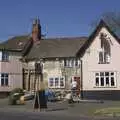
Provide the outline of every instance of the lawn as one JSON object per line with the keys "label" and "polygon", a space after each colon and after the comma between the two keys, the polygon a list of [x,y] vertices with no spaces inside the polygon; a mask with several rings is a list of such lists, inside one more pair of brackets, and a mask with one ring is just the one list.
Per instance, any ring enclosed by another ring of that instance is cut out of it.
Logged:
{"label": "lawn", "polygon": [[93,111],[92,110],[92,114],[98,116],[111,116],[115,117],[116,116],[120,116],[120,107],[109,107],[107,108],[98,109]]}

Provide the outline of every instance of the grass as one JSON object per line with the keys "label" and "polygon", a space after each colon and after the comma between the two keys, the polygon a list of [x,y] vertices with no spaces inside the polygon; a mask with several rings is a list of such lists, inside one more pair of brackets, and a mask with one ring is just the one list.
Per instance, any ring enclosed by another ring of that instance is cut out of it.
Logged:
{"label": "grass", "polygon": [[92,112],[93,115],[102,116],[111,116],[115,117],[116,116],[120,116],[120,107],[109,107],[111,108],[106,108],[100,109],[93,111]]}

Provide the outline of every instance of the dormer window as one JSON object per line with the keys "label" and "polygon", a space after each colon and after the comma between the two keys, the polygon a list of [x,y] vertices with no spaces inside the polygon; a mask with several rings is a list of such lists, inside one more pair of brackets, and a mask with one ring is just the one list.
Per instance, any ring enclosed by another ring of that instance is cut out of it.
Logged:
{"label": "dormer window", "polygon": [[0,54],[0,61],[7,62],[5,61],[9,61],[9,53],[6,51],[1,51]]}
{"label": "dormer window", "polygon": [[99,52],[99,64],[109,64],[110,62],[111,56],[111,52],[110,43],[108,39],[106,34],[102,33],[101,33],[100,37],[101,45],[101,50]]}

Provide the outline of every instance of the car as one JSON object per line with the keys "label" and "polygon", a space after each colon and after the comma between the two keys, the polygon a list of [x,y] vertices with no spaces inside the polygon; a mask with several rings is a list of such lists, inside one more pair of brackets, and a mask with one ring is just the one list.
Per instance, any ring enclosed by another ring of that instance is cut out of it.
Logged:
{"label": "car", "polygon": [[34,99],[35,93],[36,92],[30,91],[26,91],[24,95],[24,99],[25,101],[32,100]]}

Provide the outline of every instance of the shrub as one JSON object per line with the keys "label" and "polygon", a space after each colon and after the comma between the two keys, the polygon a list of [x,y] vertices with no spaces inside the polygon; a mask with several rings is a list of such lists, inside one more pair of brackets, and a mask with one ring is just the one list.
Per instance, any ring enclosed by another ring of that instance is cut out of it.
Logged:
{"label": "shrub", "polygon": [[19,88],[17,88],[13,89],[10,93],[9,98],[9,104],[12,105],[16,105],[17,103],[17,99],[18,101],[23,94],[24,96],[24,92],[23,89]]}

